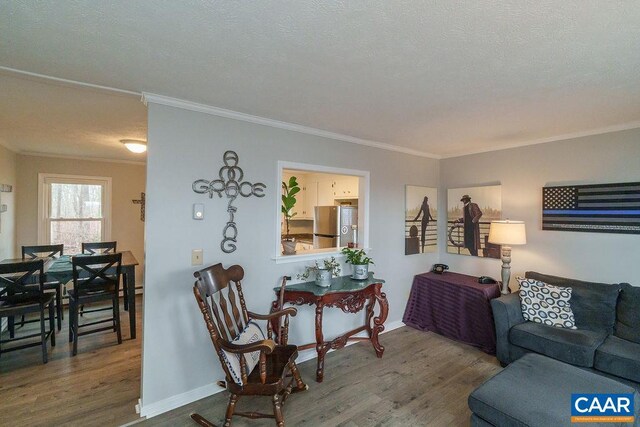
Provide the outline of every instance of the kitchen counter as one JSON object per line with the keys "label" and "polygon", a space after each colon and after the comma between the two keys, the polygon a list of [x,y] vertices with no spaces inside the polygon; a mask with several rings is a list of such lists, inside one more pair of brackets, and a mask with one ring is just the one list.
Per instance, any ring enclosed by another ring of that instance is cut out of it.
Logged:
{"label": "kitchen counter", "polygon": [[297,240],[297,242],[306,243],[313,243],[313,234],[311,233],[301,233],[293,234],[293,233],[289,235]]}

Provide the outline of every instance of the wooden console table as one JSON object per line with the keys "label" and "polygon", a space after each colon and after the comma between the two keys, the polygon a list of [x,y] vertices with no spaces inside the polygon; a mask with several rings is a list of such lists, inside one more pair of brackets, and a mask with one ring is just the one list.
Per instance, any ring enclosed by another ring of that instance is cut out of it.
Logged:
{"label": "wooden console table", "polygon": [[[316,305],[315,330],[316,342],[299,346],[300,350],[315,348],[318,356],[316,376],[316,382],[323,382],[325,354],[331,349],[338,349],[343,347],[350,341],[370,340],[378,358],[382,357],[385,348],[379,343],[378,336],[384,329],[384,323],[388,314],[388,304],[385,293],[381,292],[382,284],[386,281],[374,277],[372,272],[367,280],[354,280],[347,276],[343,276],[332,279],[330,287],[319,287],[313,281],[286,286],[282,302],[297,305]],[[339,308],[346,313],[356,313],[365,308],[366,312],[365,324],[330,341],[324,341],[322,320],[324,307],[334,307]],[[277,310],[279,306],[278,298],[281,288],[275,287],[276,299],[272,305],[272,310]],[[353,335],[366,330],[369,337],[354,337]],[[374,318],[374,307],[377,301],[379,308],[378,316]],[[274,331],[278,330],[277,325],[274,325]]]}

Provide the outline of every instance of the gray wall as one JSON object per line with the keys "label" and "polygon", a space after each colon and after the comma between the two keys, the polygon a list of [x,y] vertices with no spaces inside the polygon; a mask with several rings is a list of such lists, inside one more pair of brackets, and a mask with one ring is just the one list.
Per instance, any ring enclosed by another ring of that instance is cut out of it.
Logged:
{"label": "gray wall", "polygon": [[[390,305],[388,323],[401,320],[413,276],[430,268],[439,254],[404,256],[404,184],[438,186],[438,161],[268,127],[150,103],[148,111],[148,143],[146,249],[147,260],[144,317],[142,403],[143,408],[173,396],[211,385],[216,380],[224,378],[192,293],[194,267],[190,266],[190,253],[193,248],[204,248],[204,265],[221,262],[226,266],[239,263],[247,272],[243,284],[249,309],[267,313],[274,295],[272,289],[283,275],[295,275],[310,263],[277,264],[273,261],[277,218],[276,201],[281,192],[277,178],[277,161],[282,160],[370,171],[370,242],[376,275],[387,280],[385,289]],[[227,150],[236,150],[247,180],[265,182],[267,186],[265,198],[240,198],[236,201],[239,242],[238,250],[230,255],[222,253],[219,246],[223,227],[227,219],[226,200],[196,194],[191,190],[192,181],[202,178],[213,179],[222,165],[222,153]],[[313,308],[304,305],[292,323],[291,342],[301,343],[314,341]],[[334,309],[327,309],[325,319],[325,336],[333,337],[362,321],[364,314],[348,315]],[[191,220],[192,203],[205,203],[205,221]],[[331,375],[332,368],[328,364],[325,375]]]}
{"label": "gray wall", "polygon": [[16,153],[0,145],[0,184],[12,185],[14,190],[10,193],[6,192],[0,195],[0,202],[7,205],[7,211],[0,215],[0,260],[15,257],[16,227],[16,205],[15,200],[18,189],[16,185]]}
{"label": "gray wall", "polygon": [[[451,188],[502,183],[503,218],[526,221],[527,245],[513,247],[511,289],[517,288],[514,276],[530,270],[593,281],[614,282],[626,281],[640,287],[640,236],[596,233],[542,231],[542,186],[640,181],[640,129],[612,133],[442,160],[441,164],[439,208],[446,212],[446,189]],[[500,277],[501,261],[447,254],[445,245],[440,245],[441,262],[449,264],[452,270],[475,275],[486,274],[496,278]],[[440,228],[440,238],[445,239],[446,227]]]}

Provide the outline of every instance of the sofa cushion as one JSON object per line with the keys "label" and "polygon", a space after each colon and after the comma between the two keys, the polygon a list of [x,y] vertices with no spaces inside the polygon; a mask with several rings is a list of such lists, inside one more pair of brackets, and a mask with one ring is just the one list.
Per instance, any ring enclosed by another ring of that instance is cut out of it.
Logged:
{"label": "sofa cushion", "polygon": [[572,296],[570,301],[571,307],[575,317],[575,322],[578,329],[585,329],[593,331],[604,331],[609,334],[613,333],[616,319],[616,308],[618,297],[620,290],[620,285],[591,282],[587,282],[566,278],[533,272],[525,272],[526,277],[544,282],[555,286],[568,287],[572,287]]}
{"label": "sofa cushion", "polygon": [[587,367],[593,367],[595,351],[607,336],[606,332],[583,330],[573,330],[549,326],[531,322],[527,322],[512,327],[509,334],[509,341],[516,345],[570,364]]}
{"label": "sofa cushion", "polygon": [[574,316],[569,303],[571,297],[572,289],[567,287],[558,287],[551,285],[532,279],[527,279],[516,277],[520,287],[519,293],[522,313],[525,320],[556,327],[561,327],[571,329],[576,329]]}
{"label": "sofa cushion", "polygon": [[617,308],[617,320],[615,330],[615,335],[620,338],[640,344],[640,287],[636,287],[626,284],[621,284],[622,288]]}
{"label": "sofa cushion", "polygon": [[633,381],[640,382],[640,344],[618,338],[610,335],[596,351],[594,368],[620,377],[629,379]]}
{"label": "sofa cushion", "polygon": [[[470,410],[484,421],[496,426],[572,426],[571,419],[571,401],[573,393],[615,393],[634,394],[634,407],[640,406],[640,396],[633,388],[611,379],[537,354],[529,354],[514,362],[484,383],[469,395],[468,402]],[[629,425],[621,422],[616,425]],[[606,424],[612,426],[616,424]]]}

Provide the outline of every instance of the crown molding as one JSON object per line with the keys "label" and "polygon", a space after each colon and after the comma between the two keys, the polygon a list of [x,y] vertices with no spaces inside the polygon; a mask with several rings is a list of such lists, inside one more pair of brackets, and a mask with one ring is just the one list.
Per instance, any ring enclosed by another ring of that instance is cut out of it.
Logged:
{"label": "crown molding", "polygon": [[1,146],[10,151],[16,154],[19,154],[19,151],[7,143],[1,140],[0,141],[0,146]]}
{"label": "crown molding", "polygon": [[[519,141],[501,145],[440,155],[381,142],[363,139],[351,136],[305,126],[247,114],[239,112],[156,94],[144,92],[139,92],[99,85],[30,72],[0,65],[0,73],[31,78],[36,80],[53,81],[62,84],[87,88],[109,92],[123,95],[141,97],[141,101],[146,105],[150,102],[154,103],[218,116],[301,133],[350,143],[427,158],[438,159],[446,159],[491,152],[527,146],[597,135],[626,130],[640,128],[640,121],[636,121],[584,131],[558,135],[539,139]],[[24,152],[16,149],[1,141],[0,145],[18,154],[113,162],[137,164],[147,164],[144,162],[71,156]]]}
{"label": "crown molding", "polygon": [[363,139],[351,136],[291,123],[276,120],[247,114],[231,110],[224,109],[207,105],[160,95],[142,92],[142,101],[145,105],[153,103],[208,114],[252,123],[301,133],[365,146],[417,156],[435,159],[439,159],[442,157],[435,154],[375,141]]}
{"label": "crown molding", "polygon": [[0,66],[0,72],[9,75],[23,77],[27,77],[35,80],[46,81],[51,81],[65,85],[82,87],[124,95],[140,97],[142,93],[133,91],[100,85],[67,79],[21,70],[3,66]]}
{"label": "crown molding", "polygon": [[119,159],[101,158],[100,157],[78,156],[59,154],[44,153],[40,152],[24,151],[18,151],[17,154],[26,156],[39,157],[44,157],[66,159],[88,161],[100,162],[115,163],[135,165],[140,165],[145,166],[147,161],[136,161]]}
{"label": "crown molding", "polygon": [[516,148],[527,146],[560,141],[578,138],[598,135],[615,132],[640,128],[640,121],[634,121],[621,124],[584,131],[565,134],[539,139],[515,142],[508,144],[482,149],[465,151],[453,154],[443,155],[439,158],[444,159],[455,158],[470,155],[479,154]]}

